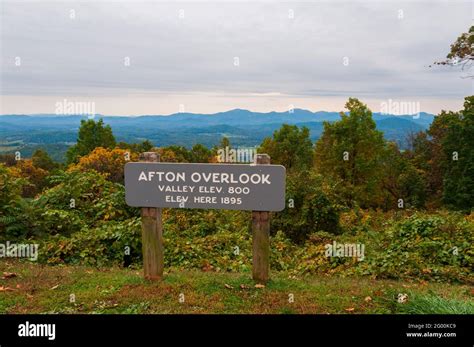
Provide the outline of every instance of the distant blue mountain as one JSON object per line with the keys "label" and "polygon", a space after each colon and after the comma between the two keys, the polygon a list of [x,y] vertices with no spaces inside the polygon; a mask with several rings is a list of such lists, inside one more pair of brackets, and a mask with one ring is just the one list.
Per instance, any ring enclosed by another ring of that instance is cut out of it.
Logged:
{"label": "distant blue mountain", "polygon": [[[103,118],[105,124],[110,124],[118,141],[135,142],[140,142],[146,139],[151,141],[157,146],[162,146],[175,144],[189,147],[197,143],[212,146],[218,143],[222,136],[228,136],[234,146],[247,145],[258,145],[264,137],[269,136],[284,123],[306,126],[310,129],[312,140],[316,140],[322,134],[324,121],[332,122],[340,119],[340,113],[323,111],[313,112],[302,109],[296,109],[292,112],[271,112],[267,113],[253,112],[241,109],[235,109],[229,111],[212,114],[179,113],[168,115],[118,116],[97,115],[95,119]],[[10,151],[7,144],[14,143],[16,149],[19,142],[25,148],[47,147],[54,145],[55,150],[63,145],[64,151],[70,144],[75,142],[80,122],[85,116],[75,115],[33,114],[35,115],[0,115],[0,152]],[[397,116],[374,113],[373,117],[379,130],[383,131],[386,138],[397,142],[403,147],[407,134],[427,129],[433,120],[435,115],[422,112],[418,118],[408,115]]]}
{"label": "distant blue mountain", "polygon": [[[235,109],[229,111],[212,114],[178,113],[167,115],[119,116],[115,116],[97,115],[98,118],[103,118],[106,123],[113,125],[133,125],[156,124],[167,128],[178,127],[198,127],[214,125],[247,125],[277,123],[284,123],[293,124],[307,122],[311,122],[334,121],[340,119],[339,112],[331,112],[321,111],[313,112],[302,109],[295,109],[292,113],[288,112],[271,112],[267,113],[253,112],[241,109]],[[75,124],[78,119],[84,119],[84,116],[76,115],[66,116],[47,114],[39,114],[35,115],[0,115],[0,123],[8,123],[12,122],[17,124],[28,119],[27,124],[44,125],[47,123],[52,126],[62,126],[68,124]],[[434,115],[422,112],[418,119],[410,115],[383,115],[379,113],[374,113],[373,116],[375,121],[391,118],[402,119],[408,120],[426,127],[432,122]]]}

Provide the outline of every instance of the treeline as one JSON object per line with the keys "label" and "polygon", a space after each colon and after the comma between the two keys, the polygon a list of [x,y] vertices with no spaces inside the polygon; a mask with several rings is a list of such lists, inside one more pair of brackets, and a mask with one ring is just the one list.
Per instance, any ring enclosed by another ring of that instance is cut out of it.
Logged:
{"label": "treeline", "polygon": [[[316,143],[311,142],[309,128],[284,125],[270,137],[264,139],[257,152],[269,154],[273,164],[281,164],[287,168],[287,207],[283,212],[275,214],[272,222],[275,230],[282,230],[295,241],[304,241],[310,233],[317,230],[335,233],[341,232],[339,218],[341,211],[364,209],[396,210],[403,209],[435,209],[444,207],[470,213],[474,203],[474,95],[465,99],[464,109],[458,112],[440,112],[428,130],[409,136],[409,150],[401,150],[395,143],[384,140],[383,133],[377,130],[370,109],[357,99],[350,99],[346,104],[347,112],[341,112],[341,120],[334,122],[325,122],[323,134]],[[18,198],[35,199],[47,189],[52,189],[67,176],[81,179],[75,174],[97,172],[114,184],[123,185],[123,169],[125,162],[138,160],[139,153],[152,150],[160,152],[162,162],[216,162],[219,148],[232,147],[229,139],[223,138],[220,144],[210,149],[198,143],[189,149],[181,146],[171,146],[156,148],[148,141],[136,144],[117,142],[109,125],[104,125],[103,120],[82,120],[78,134],[77,143],[69,148],[65,165],[54,162],[44,150],[38,149],[30,159],[17,160],[14,155],[1,155],[0,160],[0,185],[1,189],[0,230],[6,230],[13,217],[21,208],[11,202]]]}

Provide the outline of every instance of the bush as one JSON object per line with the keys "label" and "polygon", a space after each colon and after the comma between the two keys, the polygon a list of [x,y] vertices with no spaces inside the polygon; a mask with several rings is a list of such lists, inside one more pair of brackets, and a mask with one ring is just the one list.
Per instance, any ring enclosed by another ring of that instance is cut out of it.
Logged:
{"label": "bush", "polygon": [[11,169],[17,177],[25,178],[26,180],[22,187],[22,196],[27,198],[33,197],[42,191],[45,186],[47,182],[46,178],[48,175],[48,171],[38,167],[34,166],[31,159],[17,161],[16,166],[13,166]]}
{"label": "bush", "polygon": [[379,247],[361,268],[379,277],[392,278],[414,277],[440,280],[463,281],[469,282],[473,280],[471,270],[474,266],[474,253],[472,246],[474,239],[474,225],[461,215],[455,213],[433,216],[417,213],[407,219],[396,224],[385,233],[384,233],[379,241]]}
{"label": "bush", "polygon": [[24,186],[28,184],[28,180],[15,175],[12,168],[7,168],[4,164],[0,164],[0,241],[13,240],[19,238],[24,238],[28,236],[30,222],[29,213],[31,210],[30,206],[27,202],[20,197]]}
{"label": "bush", "polygon": [[[294,244],[281,230],[271,237],[270,267],[274,271],[284,271],[292,275],[365,275],[382,278],[450,281],[473,283],[471,271],[473,265],[472,242],[472,222],[459,215],[448,214],[434,215],[416,214],[405,220],[389,219],[387,225],[394,224],[386,230],[360,231],[356,234],[335,235],[327,232],[312,233],[302,245]],[[164,212],[165,267],[170,267],[213,271],[248,272],[252,265],[252,241],[248,223],[249,214],[233,211],[199,210],[190,221],[186,217],[190,211],[171,209]],[[119,221],[103,221],[95,227],[84,228],[68,237],[60,234],[49,236],[42,246],[42,261],[50,263],[67,263],[97,265],[122,265],[125,247],[129,246],[131,250],[131,262],[138,266],[141,262],[141,241],[140,218],[134,217]],[[333,243],[363,243],[365,247],[364,261],[350,257],[326,257],[324,245]],[[459,245],[458,256],[453,256],[452,244]]]}
{"label": "bush", "polygon": [[96,147],[91,153],[79,158],[79,162],[70,166],[68,171],[76,171],[89,172],[93,170],[102,174],[110,181],[124,184],[124,166],[129,161],[137,161],[138,157],[136,153],[126,150],[117,148],[113,149],[108,149],[100,147]]}
{"label": "bush", "polygon": [[339,208],[330,197],[323,189],[323,184],[322,177],[310,171],[304,171],[292,174],[287,177],[287,185],[286,198],[288,203],[286,208],[281,212],[275,213],[272,219],[272,230],[282,230],[291,240],[300,243],[304,242],[311,233],[318,231],[326,231],[334,234],[338,234],[342,231],[339,225]]}
{"label": "bush", "polygon": [[92,265],[97,266],[105,266],[115,264],[123,264],[126,247],[129,247],[132,262],[141,262],[141,238],[140,219],[135,217],[124,221],[110,221],[92,229],[84,229],[76,233],[70,237],[66,237],[62,235],[55,235],[48,238],[41,246],[40,261],[52,264],[60,264],[64,263]]}
{"label": "bush", "polygon": [[56,184],[53,188],[46,190],[43,194],[32,201],[36,221],[35,225],[37,233],[69,235],[84,228],[96,227],[101,222],[114,220],[118,221],[125,220],[138,215],[138,209],[132,208],[126,205],[124,196],[125,192],[123,185],[107,181],[104,176],[94,171],[86,172],[72,171],[53,177],[52,181]]}

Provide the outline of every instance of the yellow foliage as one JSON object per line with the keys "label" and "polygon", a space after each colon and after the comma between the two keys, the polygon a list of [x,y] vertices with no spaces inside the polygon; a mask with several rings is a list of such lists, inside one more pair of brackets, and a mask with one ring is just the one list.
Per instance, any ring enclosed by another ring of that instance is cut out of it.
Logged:
{"label": "yellow foliage", "polygon": [[68,169],[68,171],[84,171],[94,170],[100,173],[106,174],[108,180],[115,182],[123,182],[124,178],[124,165],[128,162],[138,160],[138,154],[128,150],[116,148],[114,149],[108,149],[100,147],[97,147],[89,154],[80,158],[78,163],[71,165]]}
{"label": "yellow foliage", "polygon": [[31,197],[35,195],[42,190],[45,184],[45,179],[48,174],[48,171],[34,166],[31,159],[25,159],[17,161],[16,165],[12,167],[10,171],[14,177],[22,178],[26,178],[29,183],[23,187],[23,196]]}

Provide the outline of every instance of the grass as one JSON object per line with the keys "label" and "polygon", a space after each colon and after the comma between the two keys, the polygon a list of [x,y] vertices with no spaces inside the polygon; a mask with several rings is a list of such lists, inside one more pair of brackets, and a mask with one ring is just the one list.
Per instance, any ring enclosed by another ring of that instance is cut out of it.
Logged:
{"label": "grass", "polygon": [[[15,273],[14,277],[0,279],[0,313],[111,313],[138,314],[161,313],[193,314],[206,313],[236,313],[318,314],[397,313],[474,313],[474,292],[469,286],[424,282],[407,282],[387,280],[375,280],[368,278],[327,276],[294,278],[282,273],[271,273],[272,280],[263,288],[256,288],[248,273],[226,273],[187,271],[170,269],[162,281],[154,282],[144,281],[141,270],[117,268],[99,268],[75,266],[51,266],[10,260],[0,262],[0,273]],[[408,293],[408,300],[402,304],[397,302],[398,293]]]}
{"label": "grass", "polygon": [[431,293],[426,295],[422,295],[415,293],[411,293],[411,299],[404,305],[400,305],[400,311],[409,314],[474,314],[474,301],[466,301],[455,299],[446,299]]}

